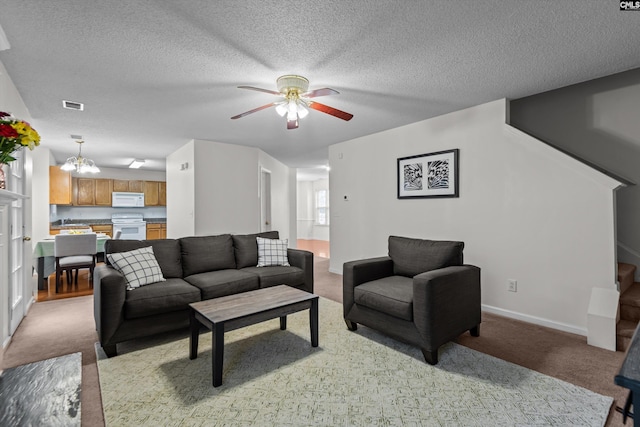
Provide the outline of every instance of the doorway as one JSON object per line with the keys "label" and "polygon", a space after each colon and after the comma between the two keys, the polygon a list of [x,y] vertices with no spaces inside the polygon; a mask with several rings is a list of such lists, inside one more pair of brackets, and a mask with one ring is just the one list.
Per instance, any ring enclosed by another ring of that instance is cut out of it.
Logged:
{"label": "doorway", "polygon": [[330,217],[329,194],[329,175],[327,168],[297,169],[297,248],[313,252],[315,257],[328,260],[330,256]]}
{"label": "doorway", "polygon": [[261,221],[260,232],[267,232],[272,230],[271,201],[271,173],[268,169],[261,168],[260,183],[261,216]]}

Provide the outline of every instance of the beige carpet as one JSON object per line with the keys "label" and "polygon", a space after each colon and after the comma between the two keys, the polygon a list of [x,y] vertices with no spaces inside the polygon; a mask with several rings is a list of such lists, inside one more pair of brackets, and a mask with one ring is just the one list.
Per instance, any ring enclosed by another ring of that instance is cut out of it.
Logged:
{"label": "beige carpet", "polygon": [[426,364],[419,349],[385,337],[365,327],[355,333],[347,330],[342,320],[342,305],[326,299],[320,299],[320,347],[310,347],[308,313],[304,312],[289,316],[287,331],[280,331],[277,319],[225,334],[225,358],[222,387],[211,387],[211,333],[201,335],[199,357],[192,361],[188,359],[188,337],[165,336],[162,342],[133,343],[121,349],[118,357],[98,360],[98,366],[106,424],[110,426],[168,425],[211,426],[225,425],[260,426],[429,426],[452,425],[477,426],[552,425],[603,426],[613,399],[453,343],[445,345],[440,352],[440,363],[434,367]]}

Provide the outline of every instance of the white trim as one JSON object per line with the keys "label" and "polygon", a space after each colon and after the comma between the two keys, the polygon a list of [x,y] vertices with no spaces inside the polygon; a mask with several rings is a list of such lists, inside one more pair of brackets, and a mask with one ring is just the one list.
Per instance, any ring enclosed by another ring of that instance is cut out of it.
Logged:
{"label": "white trim", "polygon": [[343,275],[343,271],[341,270],[337,270],[333,268],[330,267],[329,270],[329,272],[340,275]]}
{"label": "white trim", "polygon": [[528,315],[500,308],[482,304],[482,310],[494,314],[538,325],[579,335],[587,336],[587,329],[572,325],[553,321],[535,316]]}

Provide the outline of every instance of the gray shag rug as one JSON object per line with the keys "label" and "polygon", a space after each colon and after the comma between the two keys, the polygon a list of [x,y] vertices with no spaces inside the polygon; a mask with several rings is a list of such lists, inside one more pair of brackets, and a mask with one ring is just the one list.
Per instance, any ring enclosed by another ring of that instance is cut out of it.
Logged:
{"label": "gray shag rug", "polygon": [[278,318],[225,334],[223,385],[214,389],[211,384],[211,333],[203,333],[200,338],[198,359],[189,360],[189,340],[185,333],[119,345],[119,356],[107,359],[98,349],[98,366],[106,426],[146,426],[169,425],[192,426],[544,426],[603,426],[614,399],[450,342],[440,349],[438,365],[432,366],[425,363],[420,349],[394,340],[366,327],[360,327],[356,333],[346,329],[340,304],[321,298],[319,348],[310,347],[308,310],[289,316],[287,331],[280,331]]}

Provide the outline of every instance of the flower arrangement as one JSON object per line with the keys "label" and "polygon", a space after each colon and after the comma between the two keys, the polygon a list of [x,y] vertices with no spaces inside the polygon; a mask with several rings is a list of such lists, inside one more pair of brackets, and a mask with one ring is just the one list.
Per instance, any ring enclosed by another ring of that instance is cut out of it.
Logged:
{"label": "flower arrangement", "polygon": [[16,160],[13,154],[18,150],[25,146],[32,150],[40,144],[40,136],[37,131],[32,128],[29,123],[19,120],[4,112],[0,112],[0,164],[7,163]]}

